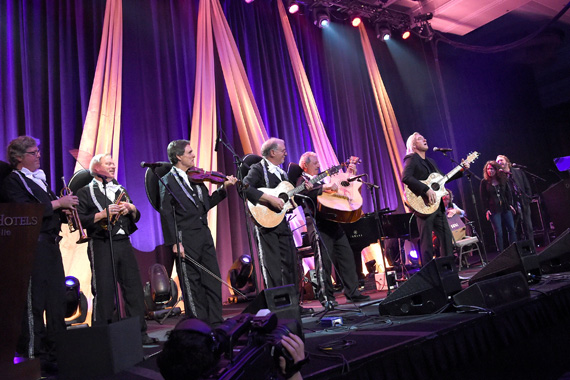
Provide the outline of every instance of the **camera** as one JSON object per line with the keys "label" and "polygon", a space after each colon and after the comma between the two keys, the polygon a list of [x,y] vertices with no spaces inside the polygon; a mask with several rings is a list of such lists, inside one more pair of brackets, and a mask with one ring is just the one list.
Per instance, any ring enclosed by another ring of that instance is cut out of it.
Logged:
{"label": "camera", "polygon": [[189,319],[182,321],[171,331],[157,362],[162,375],[166,380],[175,379],[213,379],[230,380],[259,378],[268,379],[284,379],[278,358],[283,357],[286,363],[285,373],[299,370],[291,355],[282,345],[282,338],[292,333],[302,338],[302,328],[300,322],[294,319],[279,320],[277,315],[268,311],[266,315],[261,310],[257,315],[243,314],[230,318],[214,329],[198,319]]}

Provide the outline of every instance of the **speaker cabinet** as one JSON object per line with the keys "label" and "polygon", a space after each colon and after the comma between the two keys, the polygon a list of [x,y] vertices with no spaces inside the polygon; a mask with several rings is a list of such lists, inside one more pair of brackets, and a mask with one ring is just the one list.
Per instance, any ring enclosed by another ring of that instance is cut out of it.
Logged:
{"label": "speaker cabinet", "polygon": [[469,285],[481,281],[511,273],[520,272],[524,274],[529,282],[535,282],[540,279],[540,273],[537,255],[532,241],[520,241],[512,244],[507,248],[472,277],[469,281]]}
{"label": "speaker cabinet", "polygon": [[379,308],[380,315],[391,315],[395,316],[428,314],[433,313],[449,303],[449,297],[462,289],[458,274],[457,268],[454,263],[455,258],[451,256],[433,259],[406,282],[399,286],[396,290],[380,303]]}
{"label": "speaker cabinet", "polygon": [[297,292],[294,285],[290,284],[284,286],[266,289],[260,292],[254,300],[244,309],[243,313],[247,313],[255,315],[260,309],[267,309],[276,314],[279,319],[295,319],[301,324],[300,310],[299,308]]}
{"label": "speaker cabinet", "polygon": [[551,186],[546,190],[542,192],[542,197],[547,214],[550,220],[554,224],[556,235],[561,235],[563,231],[570,228],[570,179],[566,179]]}
{"label": "speaker cabinet", "polygon": [[530,290],[526,279],[522,272],[517,272],[478,282],[470,286],[453,297],[454,304],[457,306],[474,306],[489,309],[494,309],[518,301],[530,298]]}
{"label": "speaker cabinet", "polygon": [[59,378],[68,379],[87,379],[98,378],[114,374],[131,367],[143,360],[141,330],[139,318],[129,318],[108,325],[68,330],[59,336],[57,343],[57,350]]}
{"label": "speaker cabinet", "polygon": [[547,247],[538,255],[539,266],[542,274],[549,274],[570,271],[570,229],[567,229],[559,236]]}

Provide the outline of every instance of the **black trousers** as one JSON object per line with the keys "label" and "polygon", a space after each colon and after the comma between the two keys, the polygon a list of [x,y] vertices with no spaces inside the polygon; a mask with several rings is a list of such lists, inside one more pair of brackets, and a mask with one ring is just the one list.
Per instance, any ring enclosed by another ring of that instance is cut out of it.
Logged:
{"label": "black trousers", "polygon": [[423,266],[433,259],[433,245],[432,232],[434,232],[440,244],[440,257],[453,255],[453,239],[450,227],[445,214],[439,207],[437,211],[425,217],[416,214],[416,219],[418,227],[420,239],[421,259],[421,265]]}
{"label": "black trousers", "polygon": [[298,276],[296,250],[291,231],[285,219],[276,227],[270,229],[256,226],[256,232],[262,276],[264,281],[265,288],[271,288],[291,284],[295,284]]}
{"label": "black trousers", "polygon": [[318,250],[316,244],[316,236],[313,223],[308,222],[313,219],[309,217],[307,226],[309,238],[312,243],[315,254],[315,267],[317,271],[317,279],[320,287],[319,298],[320,302],[334,300],[334,290],[331,278],[332,270],[332,263],[334,262],[338,275],[343,283],[344,287],[345,296],[352,297],[360,294],[358,287],[358,278],[354,256],[347,237],[343,229],[335,222],[324,220],[318,220],[317,225],[322,243]]}
{"label": "black trousers", "polygon": [[[23,320],[22,329],[17,348],[18,353],[26,357],[40,357],[45,360],[54,361],[56,357],[55,346],[56,336],[66,330],[65,321],[65,310],[66,306],[65,295],[64,271],[61,254],[54,237],[51,242],[39,241],[36,249],[28,293],[28,303]],[[44,325],[44,310],[46,315],[46,322]]]}
{"label": "black trousers", "polygon": [[[89,243],[89,248],[88,252],[92,271],[92,290],[94,297],[93,306],[92,325],[105,325],[117,320],[119,316],[119,311],[115,304],[115,289],[113,281],[113,268],[109,243],[108,239],[92,239]],[[141,325],[141,333],[145,333],[147,329],[144,313],[144,300],[143,289],[139,269],[129,237],[113,237],[113,246],[114,260],[116,271],[116,280],[120,287],[125,307],[125,313],[127,317],[139,317]]]}
{"label": "black trousers", "polygon": [[[219,324],[223,322],[222,311],[222,306],[221,285],[220,281],[191,262],[184,260],[183,264],[184,268],[177,268],[178,274],[181,281],[184,281],[183,289],[186,302],[185,305],[190,305],[190,310],[185,310],[186,314],[197,318],[213,325]],[[189,231],[183,231],[183,243],[185,255],[193,259],[219,278],[220,272],[213,240],[210,229],[205,224],[201,228]]]}

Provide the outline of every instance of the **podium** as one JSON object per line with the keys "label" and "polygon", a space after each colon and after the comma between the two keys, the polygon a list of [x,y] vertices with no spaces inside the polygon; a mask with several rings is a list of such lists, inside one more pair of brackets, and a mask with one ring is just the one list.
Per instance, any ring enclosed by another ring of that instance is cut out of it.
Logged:
{"label": "podium", "polygon": [[41,375],[39,359],[26,359],[19,363],[14,364],[14,355],[21,329],[22,319],[25,310],[29,280],[31,274],[34,257],[42,222],[42,217],[45,206],[41,204],[7,204],[0,204],[0,245],[2,249],[0,255],[0,313],[0,334],[3,338],[3,342],[0,346],[0,371],[3,379],[38,379]]}

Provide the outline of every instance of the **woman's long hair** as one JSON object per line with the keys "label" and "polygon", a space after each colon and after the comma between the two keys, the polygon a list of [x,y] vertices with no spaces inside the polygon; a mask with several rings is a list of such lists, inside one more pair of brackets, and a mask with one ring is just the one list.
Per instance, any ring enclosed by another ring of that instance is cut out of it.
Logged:
{"label": "woman's long hair", "polygon": [[488,165],[490,165],[494,167],[496,173],[494,177],[501,185],[505,184],[507,180],[505,173],[501,170],[501,166],[495,161],[494,160],[490,160],[485,163],[483,170],[483,176],[486,181],[489,182],[494,178],[489,176],[487,173],[487,169]]}

